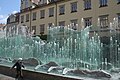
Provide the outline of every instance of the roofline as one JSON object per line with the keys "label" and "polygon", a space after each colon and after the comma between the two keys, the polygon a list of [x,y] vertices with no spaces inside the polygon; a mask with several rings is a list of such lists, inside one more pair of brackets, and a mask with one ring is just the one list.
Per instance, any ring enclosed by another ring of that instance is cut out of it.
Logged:
{"label": "roofline", "polygon": [[24,13],[37,9],[45,7],[51,5],[56,4],[60,2],[61,2],[65,1],[63,2],[68,1],[72,1],[70,0],[60,0],[52,2],[51,2],[47,4],[46,2],[46,4],[42,4],[37,6],[34,8],[32,8],[32,6],[25,9],[22,9],[20,12],[20,14]]}

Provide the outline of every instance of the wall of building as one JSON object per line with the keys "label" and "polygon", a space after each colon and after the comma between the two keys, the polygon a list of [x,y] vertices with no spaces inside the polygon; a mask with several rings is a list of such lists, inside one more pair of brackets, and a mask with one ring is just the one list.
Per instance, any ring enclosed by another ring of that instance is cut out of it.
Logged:
{"label": "wall of building", "polygon": [[[70,24],[71,22],[71,20],[77,19],[78,21],[78,25],[80,26],[76,29],[80,30],[81,28],[81,18],[93,17],[92,18],[92,23],[93,27],[92,25],[93,29],[92,27],[93,30],[97,30],[101,28],[97,27],[98,20],[99,16],[104,15],[108,15],[108,21],[111,22],[112,22],[114,17],[117,17],[117,13],[120,13],[120,4],[117,4],[117,0],[108,0],[108,6],[102,7],[100,7],[99,0],[91,0],[91,9],[87,10],[84,10],[84,0],[67,0],[63,1],[59,1],[56,3],[51,3],[47,5],[41,6],[31,10],[30,12],[30,10],[26,12],[24,12],[20,14],[22,16],[23,14],[25,19],[25,15],[28,13],[30,14],[31,12],[31,20],[32,21],[21,23],[26,25],[29,26],[31,25],[31,27],[34,26],[36,26],[36,35],[39,35],[40,33],[40,26],[41,24],[45,24],[45,33],[43,34],[47,34],[47,31],[48,23],[54,23],[55,25],[59,25],[59,22],[64,21],[65,21],[65,24],[66,26]],[[77,12],[71,13],[71,3],[74,3],[72,2],[77,2]],[[65,6],[65,14],[63,15],[59,15],[59,6],[64,4]],[[54,15],[53,17],[49,17],[49,8],[52,8],[50,7],[54,7]],[[40,10],[45,10],[45,18],[41,19],[40,18]],[[37,12],[37,19],[33,21],[32,18],[32,14],[33,12]],[[104,32],[105,31],[102,31],[103,33],[100,34],[103,35]],[[57,24],[56,22],[57,20]],[[105,27],[104,29],[106,29]]]}

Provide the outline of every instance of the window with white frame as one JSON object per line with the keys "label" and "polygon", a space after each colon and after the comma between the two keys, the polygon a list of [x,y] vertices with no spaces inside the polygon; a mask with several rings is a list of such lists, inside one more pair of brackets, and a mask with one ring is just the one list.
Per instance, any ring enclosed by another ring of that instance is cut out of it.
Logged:
{"label": "window with white frame", "polygon": [[36,26],[32,26],[32,31],[35,36],[36,33]]}
{"label": "window with white frame", "polygon": [[71,12],[77,12],[77,2],[73,2],[72,4],[71,2]]}
{"label": "window with white frame", "polygon": [[91,0],[84,0],[84,9],[86,10],[91,9]]}
{"label": "window with white frame", "polygon": [[41,24],[40,27],[40,34],[44,34],[45,26],[45,24]]}
{"label": "window with white frame", "polygon": [[53,26],[52,23],[48,23],[48,26],[49,28]]}
{"label": "window with white frame", "polygon": [[59,26],[65,26],[65,21],[60,21],[59,24]]}
{"label": "window with white frame", "polygon": [[36,19],[37,15],[36,17],[36,12],[33,12],[33,20],[37,20]]}
{"label": "window with white frame", "polygon": [[100,4],[100,8],[101,7],[107,6],[108,2],[108,0],[99,0]]}
{"label": "window with white frame", "polygon": [[54,15],[54,7],[50,8],[49,9],[49,17],[53,17]]}
{"label": "window with white frame", "polygon": [[84,18],[84,21],[85,27],[91,26],[92,24],[92,17],[87,17],[89,18]]}
{"label": "window with white frame", "polygon": [[23,0],[21,0],[21,4],[20,8],[22,11],[23,7]]}
{"label": "window with white frame", "polygon": [[40,18],[42,18],[40,19],[45,18],[45,10],[41,10],[40,13]]}
{"label": "window with white frame", "polygon": [[59,8],[59,13],[60,15],[65,14],[65,5],[60,5]]}
{"label": "window with white frame", "polygon": [[29,7],[29,3],[28,0],[25,0],[25,8],[28,8]]}
{"label": "window with white frame", "polygon": [[100,22],[100,27],[103,28],[107,28],[109,26],[108,15],[101,15],[103,16],[99,16]]}
{"label": "window with white frame", "polygon": [[22,15],[21,18],[21,23],[25,22],[24,21],[24,15]]}
{"label": "window with white frame", "polygon": [[29,20],[29,14],[26,14],[26,22],[30,21]]}
{"label": "window with white frame", "polygon": [[73,28],[71,29],[77,30],[77,28],[78,20],[76,19],[72,20],[71,21],[71,25],[69,25]]}

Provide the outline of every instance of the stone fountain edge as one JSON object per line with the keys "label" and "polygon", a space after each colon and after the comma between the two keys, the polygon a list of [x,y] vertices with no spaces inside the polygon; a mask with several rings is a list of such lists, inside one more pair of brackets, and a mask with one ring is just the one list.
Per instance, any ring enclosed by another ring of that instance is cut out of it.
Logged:
{"label": "stone fountain edge", "polygon": [[[49,73],[39,72],[34,71],[30,70],[27,70],[23,69],[23,72],[24,78],[31,80],[83,80],[83,79],[71,77],[68,77],[64,75],[57,75]],[[11,71],[10,67],[2,65],[0,65],[0,74],[3,74],[11,77],[15,77],[15,69],[12,69]]]}

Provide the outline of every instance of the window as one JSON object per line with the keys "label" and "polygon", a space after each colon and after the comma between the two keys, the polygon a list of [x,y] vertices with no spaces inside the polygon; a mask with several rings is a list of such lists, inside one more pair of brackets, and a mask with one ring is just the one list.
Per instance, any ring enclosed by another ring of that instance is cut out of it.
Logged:
{"label": "window", "polygon": [[40,13],[40,17],[41,19],[45,17],[45,10],[41,10]]}
{"label": "window", "polygon": [[104,15],[99,17],[100,19],[100,24],[101,28],[105,28],[109,26],[108,15]]}
{"label": "window", "polygon": [[65,5],[61,5],[60,7],[59,5],[59,15],[65,14]]}
{"label": "window", "polygon": [[25,8],[28,8],[29,7],[28,0],[25,0]]}
{"label": "window", "polygon": [[59,26],[65,26],[65,21],[61,21],[60,23],[59,21]]}
{"label": "window", "polygon": [[21,0],[21,4],[23,4],[23,0]]}
{"label": "window", "polygon": [[91,0],[84,0],[84,6],[85,10],[91,9]]}
{"label": "window", "polygon": [[99,0],[100,2],[100,7],[108,6],[107,5],[107,0]]}
{"label": "window", "polygon": [[24,15],[22,15],[21,18],[21,23],[25,22],[24,21]]}
{"label": "window", "polygon": [[77,2],[73,2],[75,3],[71,3],[71,12],[77,12]]}
{"label": "window", "polygon": [[53,26],[52,23],[48,23],[48,26],[49,28]]}
{"label": "window", "polygon": [[33,20],[36,20],[36,12],[33,12]]}
{"label": "window", "polygon": [[20,9],[23,9],[23,0],[21,0],[21,5]]}
{"label": "window", "polygon": [[26,22],[30,21],[29,20],[29,14],[26,14]]}
{"label": "window", "polygon": [[90,17],[88,18],[84,18],[85,27],[93,25],[92,24],[92,18]]}
{"label": "window", "polygon": [[117,0],[117,3],[120,4],[120,0]]}
{"label": "window", "polygon": [[120,12],[118,15],[118,27],[120,27]]}
{"label": "window", "polygon": [[32,26],[32,31],[35,36],[36,33],[36,26]]}
{"label": "window", "polygon": [[54,15],[54,7],[50,8],[49,9],[49,17],[53,17]]}
{"label": "window", "polygon": [[40,25],[40,34],[44,34],[45,24],[41,24],[43,25]]}
{"label": "window", "polygon": [[76,19],[72,20],[71,21],[71,25],[72,29],[77,30],[77,26],[76,25],[78,20]]}

